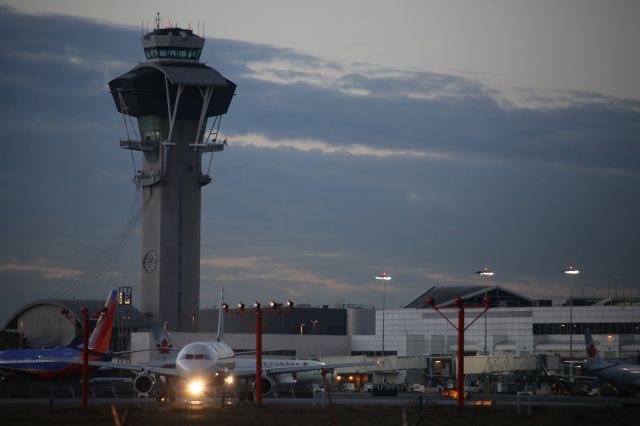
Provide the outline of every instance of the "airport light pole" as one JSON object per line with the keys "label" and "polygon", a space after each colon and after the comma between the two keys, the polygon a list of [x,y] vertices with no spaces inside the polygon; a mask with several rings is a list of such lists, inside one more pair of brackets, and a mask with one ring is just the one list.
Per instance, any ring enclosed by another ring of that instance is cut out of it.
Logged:
{"label": "airport light pole", "polygon": [[[457,407],[460,411],[464,406],[464,333],[481,315],[485,315],[490,306],[488,297],[484,296],[483,302],[483,306],[469,306],[465,307],[461,297],[456,297],[451,305],[439,307],[431,296],[425,301],[427,305],[431,307],[447,321],[458,332],[457,363],[456,384],[457,390],[455,395],[457,402]],[[483,311],[465,327],[465,308],[483,308]],[[456,326],[440,309],[454,308],[458,310],[458,325]]]}
{"label": "airport light pole", "polygon": [[[256,377],[254,385],[255,391],[255,406],[261,406],[262,402],[262,336],[264,331],[269,328],[274,321],[278,318],[280,314],[293,310],[294,306],[294,302],[289,299],[286,303],[286,309],[282,304],[275,301],[271,301],[268,308],[263,308],[257,300],[253,306],[255,314],[256,352]],[[262,316],[263,312],[275,312],[276,314],[264,328],[262,324],[263,317]],[[238,303],[238,309],[233,313],[239,316],[250,311],[245,311],[245,303]],[[229,312],[229,305],[224,303],[222,307],[225,312]]]}
{"label": "airport light pole", "polygon": [[88,310],[85,306],[81,308],[81,313],[83,321],[83,339],[82,362],[82,408],[86,409],[88,405],[88,381],[89,341],[89,319]]}
{"label": "airport light pole", "polygon": [[261,304],[257,301],[254,306],[255,306],[256,318],[256,325],[255,323],[256,331],[256,370],[255,389],[256,393],[255,397],[256,405],[260,407],[262,400],[262,331],[263,333],[262,324],[262,313]]}
{"label": "airport light pole", "polygon": [[570,352],[570,370],[569,374],[570,378],[570,382],[573,382],[573,325],[573,317],[572,313],[573,307],[573,286],[572,282],[573,280],[573,276],[577,276],[580,272],[579,270],[574,268],[573,266],[569,266],[568,268],[562,271],[564,274],[569,276],[570,294],[569,298],[570,312],[570,321],[569,330],[570,340],[569,344]]}
{"label": "airport light pole", "polygon": [[375,276],[376,280],[382,280],[383,284],[383,292],[382,315],[382,356],[385,356],[385,322],[386,288],[386,282],[391,280],[391,277],[388,273],[384,272],[382,274]]}
{"label": "airport light pole", "polygon": [[[489,270],[486,266],[481,270],[475,272],[484,278],[484,298],[488,300],[487,289],[487,283],[488,277],[494,276],[494,272]],[[484,347],[483,351],[484,355],[489,355],[487,351],[487,315],[484,315]]]}

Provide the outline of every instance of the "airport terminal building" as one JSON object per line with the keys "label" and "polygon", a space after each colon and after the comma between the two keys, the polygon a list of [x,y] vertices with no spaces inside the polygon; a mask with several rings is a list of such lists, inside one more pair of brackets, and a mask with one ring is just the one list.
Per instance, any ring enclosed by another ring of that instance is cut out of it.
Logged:
{"label": "airport terminal building", "polygon": [[[541,355],[558,355],[562,358],[569,358],[572,345],[574,358],[585,358],[584,329],[590,329],[605,358],[637,358],[640,353],[640,301],[632,298],[610,297],[603,299],[588,299],[574,298],[573,308],[567,303],[554,307],[550,301],[533,300],[498,286],[486,288],[491,307],[486,313],[486,341],[484,317],[480,318],[468,328],[465,334],[465,353],[469,355],[503,355],[518,356]],[[455,329],[437,312],[426,303],[430,296],[438,307],[450,306],[458,296],[466,307],[482,306],[485,289],[481,286],[475,287],[433,287],[403,308],[386,312],[385,348],[400,356],[451,354],[457,352],[457,334]],[[381,346],[383,336],[377,331],[373,339],[369,336],[352,336],[351,352],[369,352]],[[468,324],[482,312],[481,308],[468,308],[466,314]],[[443,309],[444,313],[455,323],[457,309]],[[376,316],[376,330],[381,329],[382,316],[380,312]],[[573,337],[570,332],[570,320],[573,316]]]}
{"label": "airport terminal building", "polygon": [[[295,357],[316,357],[324,359],[351,356],[384,357],[395,362],[413,359],[416,368],[430,368],[428,360],[452,358],[457,352],[457,332],[442,316],[425,302],[430,296],[438,307],[448,307],[459,296],[466,308],[467,325],[482,312],[481,306],[485,287],[472,287],[433,287],[400,309],[385,310],[384,350],[382,354],[382,311],[369,306],[307,307],[303,305],[276,318],[271,318],[265,313],[265,323],[272,323],[263,336],[263,348],[268,354]],[[554,371],[561,370],[561,360],[576,359],[585,359],[584,329],[590,329],[603,357],[607,359],[626,359],[633,363],[640,362],[640,300],[629,297],[575,298],[573,308],[567,303],[552,305],[551,301],[530,299],[498,285],[486,289],[491,305],[486,316],[486,347],[485,342],[485,317],[479,317],[467,330],[465,336],[465,355],[470,356],[483,356],[504,359],[535,359]],[[255,350],[255,337],[251,314],[242,320],[231,311],[225,318],[225,341],[238,350]],[[199,330],[192,333],[173,333],[177,346],[198,339],[212,339],[216,338],[217,310],[201,311]],[[143,347],[153,343],[150,333],[135,333],[131,345]],[[455,325],[457,309],[444,309],[442,311]],[[572,315],[574,335],[569,333]]]}
{"label": "airport terminal building", "polygon": [[[271,354],[295,357],[368,356],[424,357],[451,356],[457,353],[457,331],[426,302],[429,297],[453,323],[457,323],[457,308],[446,309],[458,297],[466,307],[467,325],[480,314],[485,286],[464,287],[432,287],[401,309],[387,309],[384,314],[384,355],[382,351],[383,343],[382,311],[371,306],[343,305],[337,307],[300,305],[291,311],[279,314],[264,312],[263,324],[267,325],[263,338],[263,349]],[[484,317],[478,318],[467,330],[465,336],[465,355],[478,355],[523,357],[538,355],[569,359],[572,349],[574,359],[583,359],[585,354],[584,329],[590,329],[603,357],[609,359],[626,359],[638,363],[640,355],[640,299],[630,297],[574,298],[572,308],[568,302],[553,306],[550,301],[531,299],[500,286],[486,287],[491,306]],[[49,300],[28,304],[17,311],[5,326],[5,331],[20,332],[25,346],[64,345],[72,334],[73,324],[63,319],[61,309],[77,310],[78,302]],[[235,308],[225,314],[225,341],[238,351],[255,349],[254,316],[248,307],[242,316]],[[193,317],[192,331],[172,332],[176,347],[192,341],[216,339],[218,310],[206,308]],[[134,308],[128,314],[130,324],[118,323],[119,333],[130,330],[132,349],[154,346],[153,333],[147,330],[143,314]],[[573,317],[573,336],[569,333]]]}

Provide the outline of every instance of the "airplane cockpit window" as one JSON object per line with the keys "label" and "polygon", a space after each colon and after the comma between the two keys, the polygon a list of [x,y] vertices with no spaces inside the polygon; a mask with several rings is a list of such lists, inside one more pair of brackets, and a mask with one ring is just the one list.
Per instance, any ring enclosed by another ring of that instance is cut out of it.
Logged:
{"label": "airplane cockpit window", "polygon": [[205,353],[199,353],[193,354],[187,353],[189,354],[184,354],[182,357],[182,359],[193,360],[206,360],[210,359],[208,355]]}

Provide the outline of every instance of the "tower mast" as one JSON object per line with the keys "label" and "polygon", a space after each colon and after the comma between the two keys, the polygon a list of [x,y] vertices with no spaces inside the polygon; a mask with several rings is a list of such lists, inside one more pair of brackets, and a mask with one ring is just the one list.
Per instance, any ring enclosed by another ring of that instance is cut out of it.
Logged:
{"label": "tower mast", "polygon": [[135,183],[141,185],[144,209],[142,216],[142,256],[141,293],[138,298],[141,310],[157,324],[168,323],[170,330],[189,330],[192,323],[192,316],[199,311],[201,188],[211,182],[211,178],[201,168],[201,154],[224,150],[224,144],[205,138],[208,118],[215,117],[214,122],[227,112],[237,86],[218,72],[199,61],[205,40],[188,29],[176,27],[160,28],[160,14],[155,17],[155,28],[141,38],[146,61],[108,83],[118,112],[137,118],[140,140],[120,140],[120,147],[141,152],[143,159],[142,169],[134,178]]}

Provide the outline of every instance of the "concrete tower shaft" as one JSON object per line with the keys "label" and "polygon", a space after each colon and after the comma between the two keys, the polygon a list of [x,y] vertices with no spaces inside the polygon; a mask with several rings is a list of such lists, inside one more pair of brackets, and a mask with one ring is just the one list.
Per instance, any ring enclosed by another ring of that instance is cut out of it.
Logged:
{"label": "concrete tower shaft", "polygon": [[205,139],[207,119],[227,113],[236,85],[215,70],[199,62],[204,40],[189,30],[178,28],[157,29],[143,37],[142,42],[147,61],[108,83],[118,112],[137,118],[140,138],[120,140],[121,147],[142,152],[143,162],[142,169],[133,179],[143,187],[142,246],[140,309],[151,316],[155,323],[167,322],[172,330],[191,330],[192,317],[199,309],[201,187],[212,181],[201,169],[201,158],[203,153],[223,150],[224,145]]}

